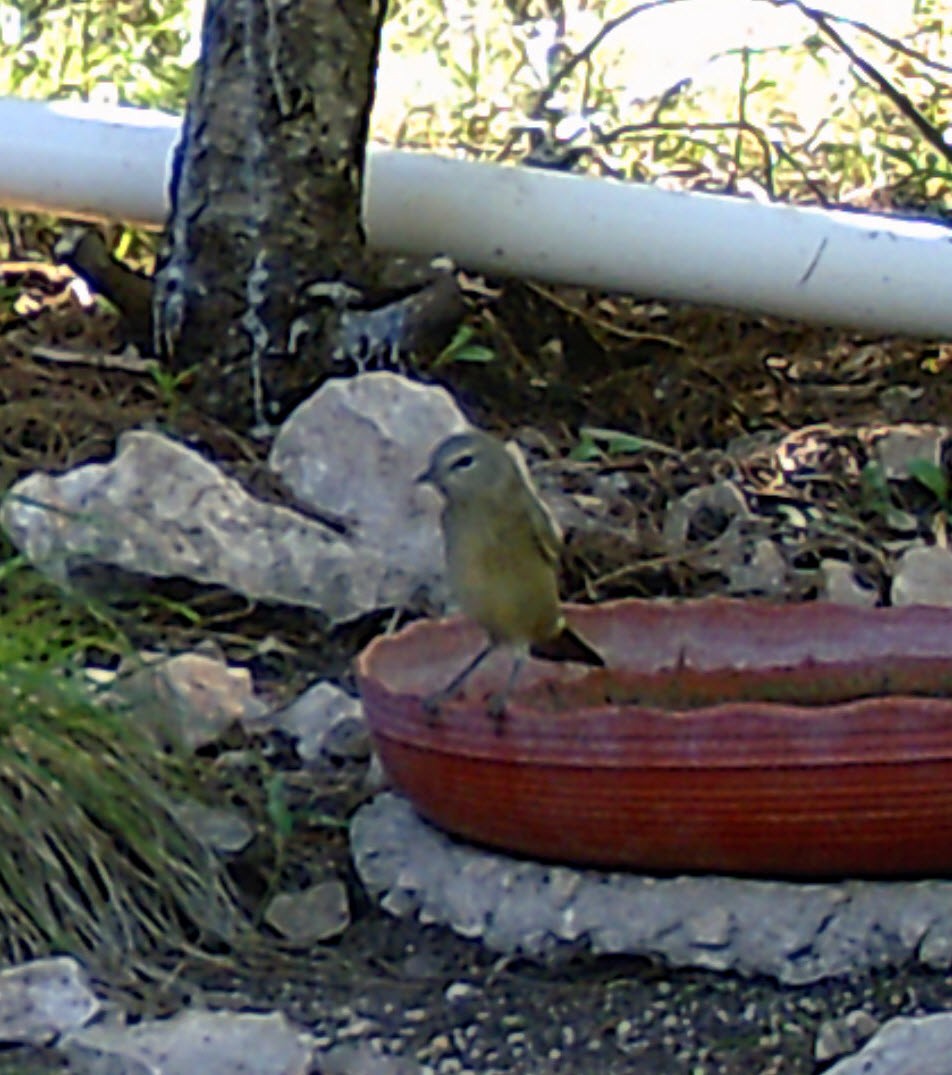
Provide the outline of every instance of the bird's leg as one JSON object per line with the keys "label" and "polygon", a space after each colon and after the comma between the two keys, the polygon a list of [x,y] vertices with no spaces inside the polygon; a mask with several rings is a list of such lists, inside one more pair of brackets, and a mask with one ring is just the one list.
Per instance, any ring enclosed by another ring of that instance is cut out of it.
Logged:
{"label": "bird's leg", "polygon": [[495,693],[491,696],[488,708],[490,716],[494,719],[496,734],[501,734],[503,721],[506,714],[506,707],[509,696],[514,687],[519,674],[525,662],[526,654],[520,651],[514,657],[509,676],[503,690]]}
{"label": "bird's leg", "polygon": [[442,688],[424,697],[422,701],[422,705],[426,713],[433,719],[439,716],[441,705],[449,698],[458,692],[468,678],[495,648],[497,643],[491,642],[478,652],[475,657]]}

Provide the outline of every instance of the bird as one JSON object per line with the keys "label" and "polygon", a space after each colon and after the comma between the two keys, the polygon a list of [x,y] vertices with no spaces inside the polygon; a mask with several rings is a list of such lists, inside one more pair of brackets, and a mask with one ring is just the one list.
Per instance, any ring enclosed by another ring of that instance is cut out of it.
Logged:
{"label": "bird", "polygon": [[485,629],[488,644],[452,678],[446,686],[424,699],[425,708],[435,715],[444,701],[455,694],[491,652],[502,646],[510,646],[515,659],[503,689],[490,697],[489,714],[500,721],[525,659],[530,655],[556,660],[570,660],[594,666],[605,666],[602,656],[566,624],[559,600],[558,568],[563,539],[560,528],[536,490],[519,448],[476,429],[450,436],[435,447],[426,470],[416,480],[434,486],[445,499],[442,522],[448,582],[464,614]]}

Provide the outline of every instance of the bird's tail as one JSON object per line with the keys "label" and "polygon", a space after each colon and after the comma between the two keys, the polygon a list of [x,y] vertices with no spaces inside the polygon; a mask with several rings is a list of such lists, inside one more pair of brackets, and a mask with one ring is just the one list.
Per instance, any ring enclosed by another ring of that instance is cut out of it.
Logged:
{"label": "bird's tail", "polygon": [[538,658],[557,661],[572,661],[602,668],[606,664],[601,655],[569,626],[565,623],[559,633],[547,640],[533,643],[530,648],[531,655]]}

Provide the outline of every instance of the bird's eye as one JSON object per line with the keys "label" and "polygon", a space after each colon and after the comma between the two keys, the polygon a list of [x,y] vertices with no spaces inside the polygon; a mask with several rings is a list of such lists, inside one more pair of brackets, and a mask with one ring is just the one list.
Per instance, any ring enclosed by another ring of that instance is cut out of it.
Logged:
{"label": "bird's eye", "polygon": [[468,468],[474,463],[475,459],[474,455],[470,453],[466,453],[456,458],[451,465],[451,469],[456,470],[464,470]]}

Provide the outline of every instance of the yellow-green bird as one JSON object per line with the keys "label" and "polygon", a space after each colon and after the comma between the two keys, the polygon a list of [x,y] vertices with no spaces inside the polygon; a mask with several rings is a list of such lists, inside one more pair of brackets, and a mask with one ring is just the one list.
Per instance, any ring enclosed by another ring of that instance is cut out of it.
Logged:
{"label": "yellow-green bird", "polygon": [[602,666],[604,659],[568,626],[561,611],[558,588],[558,568],[563,539],[558,525],[538,495],[518,448],[509,446],[478,430],[450,436],[435,448],[427,468],[417,481],[433,484],[446,499],[442,519],[448,580],[463,612],[487,631],[488,643],[445,687],[425,700],[428,708],[437,712],[440,703],[460,689],[468,677],[496,647],[507,644],[514,652],[513,666],[504,689],[491,697],[489,711],[496,717],[501,716],[522,665],[531,651],[532,655]]}

